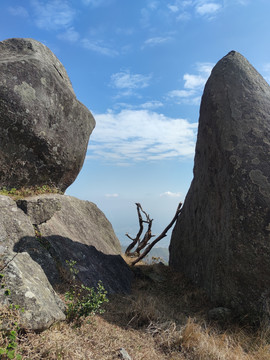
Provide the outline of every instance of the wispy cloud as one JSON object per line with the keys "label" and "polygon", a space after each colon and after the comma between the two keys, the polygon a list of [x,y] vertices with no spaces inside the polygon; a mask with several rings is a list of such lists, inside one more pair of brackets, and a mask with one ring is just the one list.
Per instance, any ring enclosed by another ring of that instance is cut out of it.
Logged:
{"label": "wispy cloud", "polygon": [[84,48],[95,52],[106,56],[113,57],[119,55],[118,51],[109,47],[105,45],[104,45],[102,41],[96,41],[88,39],[82,39],[80,43]]}
{"label": "wispy cloud", "polygon": [[[216,16],[218,12],[222,10],[224,1],[218,0],[188,0],[184,1],[180,0],[175,0],[168,4],[167,7],[171,13],[175,14],[177,20],[181,21],[186,20],[184,21],[191,19],[194,15],[198,16],[203,17],[207,19],[211,19]],[[246,1],[244,0],[238,0],[241,1]]]}
{"label": "wispy cloud", "polygon": [[209,76],[214,65],[213,63],[207,63],[209,62],[201,63],[201,62],[196,64],[197,74],[191,74],[187,73],[183,75],[184,85],[184,89],[178,89],[170,91],[167,95],[169,99],[174,99],[178,103],[184,103],[192,105],[199,105],[202,90]]}
{"label": "wispy cloud", "polygon": [[207,3],[200,4],[196,6],[196,12],[200,15],[205,16],[209,16],[209,15],[213,16],[214,15],[220,10],[221,10],[222,6],[220,4],[212,2],[205,2]]}
{"label": "wispy cloud", "polygon": [[76,11],[71,7],[67,1],[57,0],[44,1],[38,0],[32,0],[33,9],[34,9],[35,18],[34,20],[37,26],[40,28],[48,30],[57,30],[70,27],[76,15]]}
{"label": "wispy cloud", "polygon": [[149,27],[151,23],[151,21],[152,13],[158,9],[160,4],[160,1],[156,1],[154,0],[152,1],[148,1],[147,5],[143,8],[141,10],[141,19],[140,21],[142,26],[145,27]]}
{"label": "wispy cloud", "polygon": [[166,43],[168,43],[173,38],[169,37],[154,37],[147,39],[144,43],[144,44],[143,48],[147,46],[151,46],[151,47],[160,45]]}
{"label": "wispy cloud", "polygon": [[152,76],[151,75],[133,74],[128,70],[125,70],[111,75],[110,84],[110,86],[120,91],[117,97],[136,95],[136,94],[135,90],[142,89],[148,87]]}
{"label": "wispy cloud", "polygon": [[17,6],[13,7],[8,7],[8,11],[14,16],[25,17],[25,18],[29,16],[28,12],[24,7],[20,6]]}
{"label": "wispy cloud", "polygon": [[196,89],[200,88],[204,85],[206,80],[205,76],[201,75],[202,74],[197,75],[193,74],[184,74],[183,78],[185,82],[184,84],[184,88],[189,89]]}
{"label": "wispy cloud", "polygon": [[179,192],[173,193],[175,192],[167,191],[159,195],[162,197],[171,197],[178,198],[183,196],[183,194]]}
{"label": "wispy cloud", "polygon": [[132,104],[123,102],[119,102],[114,105],[114,110],[121,109],[137,110],[139,109],[153,110],[164,106],[164,103],[160,101],[154,100],[150,101],[148,101],[144,103],[140,104]]}
{"label": "wispy cloud", "polygon": [[175,98],[189,98],[195,94],[196,93],[192,90],[173,90],[168,93],[169,97],[173,98],[177,97]]}
{"label": "wispy cloud", "polygon": [[110,198],[115,198],[119,197],[119,194],[115,193],[111,194],[105,194],[105,197]]}
{"label": "wispy cloud", "polygon": [[117,113],[110,111],[104,114],[94,114],[97,124],[95,130],[92,134],[87,158],[99,158],[116,163],[127,164],[131,162],[152,161],[193,156],[194,152],[197,124],[191,123],[184,119],[171,118],[159,113],[146,110],[123,110]]}
{"label": "wispy cloud", "polygon": [[80,34],[73,28],[75,27],[70,27],[64,32],[57,35],[57,39],[58,37],[59,39],[73,43],[78,41],[80,37]]}
{"label": "wispy cloud", "polygon": [[112,1],[110,0],[82,0],[82,3],[85,5],[91,5],[93,7],[97,7],[106,5]]}
{"label": "wispy cloud", "polygon": [[148,101],[150,102],[146,102],[140,105],[140,108],[144,109],[148,109],[148,110],[152,109],[156,109],[164,106],[164,104],[162,102],[158,101]]}

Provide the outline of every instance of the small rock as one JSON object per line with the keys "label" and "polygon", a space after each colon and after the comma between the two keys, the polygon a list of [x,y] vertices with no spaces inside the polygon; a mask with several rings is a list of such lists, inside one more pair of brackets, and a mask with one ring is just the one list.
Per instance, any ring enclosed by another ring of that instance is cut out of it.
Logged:
{"label": "small rock", "polygon": [[124,348],[120,348],[119,351],[119,358],[123,360],[132,360],[128,353],[127,352]]}

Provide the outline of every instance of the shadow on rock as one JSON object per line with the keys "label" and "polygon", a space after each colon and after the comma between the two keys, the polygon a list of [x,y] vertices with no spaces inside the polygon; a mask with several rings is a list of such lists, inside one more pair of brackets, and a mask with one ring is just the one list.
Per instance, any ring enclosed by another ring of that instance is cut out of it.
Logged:
{"label": "shadow on rock", "polygon": [[52,286],[59,291],[66,291],[63,287],[65,278],[69,271],[66,261],[74,260],[76,263],[75,267],[78,271],[77,278],[86,286],[95,287],[100,279],[109,294],[118,293],[129,293],[133,276],[132,272],[120,255],[107,255],[99,251],[93,246],[79,243],[65,237],[55,235],[45,237],[39,236],[35,237],[23,237],[14,246],[13,250],[16,252],[27,252],[35,262],[39,264],[45,273]]}

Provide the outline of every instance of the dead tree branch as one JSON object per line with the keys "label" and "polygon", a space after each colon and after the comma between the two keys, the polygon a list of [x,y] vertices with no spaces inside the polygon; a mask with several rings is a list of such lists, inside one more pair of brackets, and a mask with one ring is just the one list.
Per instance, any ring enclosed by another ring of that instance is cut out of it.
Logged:
{"label": "dead tree branch", "polygon": [[153,242],[149,244],[141,255],[139,255],[137,259],[132,262],[133,267],[137,262],[138,262],[144,258],[151,250],[155,244],[161,240],[163,238],[167,236],[167,233],[168,231],[173,225],[176,221],[181,211],[182,203],[179,203],[175,214],[172,220],[169,224],[162,232]]}
{"label": "dead tree branch", "polygon": [[[152,227],[153,219],[150,219],[150,216],[142,208],[140,203],[136,203],[137,211],[139,222],[139,230],[135,238],[133,238],[128,234],[125,235],[132,240],[131,244],[127,248],[125,252],[126,255],[132,257],[138,257],[131,264],[134,265],[148,254],[156,243],[166,236],[168,231],[173,225],[176,221],[181,211],[182,203],[179,203],[174,217],[167,227],[163,231],[152,243],[149,243],[152,237],[156,236],[152,234],[151,229]],[[143,227],[144,223],[148,224],[147,229],[144,236],[142,240],[140,238],[143,232]],[[130,251],[137,245],[136,250],[132,252]],[[145,249],[141,255],[140,253],[142,249]],[[142,214],[144,214],[145,220],[143,218]]]}
{"label": "dead tree branch", "polygon": [[144,221],[141,214],[141,210],[147,217],[147,215],[143,210],[140,203],[135,203],[136,207],[137,207],[137,211],[139,222],[139,230],[136,236],[136,238],[132,238],[127,232],[126,235],[127,237],[132,240],[132,242],[127,248],[125,252],[126,255],[130,257],[131,251],[135,246],[135,245],[140,243],[140,238],[143,231],[143,223]]}

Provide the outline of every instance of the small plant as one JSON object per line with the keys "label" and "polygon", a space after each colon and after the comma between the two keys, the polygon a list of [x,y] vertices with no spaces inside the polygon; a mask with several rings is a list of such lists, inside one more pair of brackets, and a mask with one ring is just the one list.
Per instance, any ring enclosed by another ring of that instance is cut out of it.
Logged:
{"label": "small plant", "polygon": [[[1,332],[0,347],[0,358],[4,360],[7,359],[14,359],[19,360],[23,358],[18,352],[18,333],[20,329],[18,324],[19,316],[19,311],[24,309],[20,310],[20,306],[11,304],[7,309],[4,305],[1,309],[0,320],[1,318],[0,325]],[[2,283],[4,278],[4,274],[0,274],[1,287],[4,291],[5,296],[10,296],[10,289],[5,289],[6,284]]]}
{"label": "small plant", "polygon": [[72,280],[70,290],[65,293],[65,299],[67,303],[66,316],[68,322],[74,322],[79,324],[81,319],[93,314],[103,313],[102,305],[106,302],[108,302],[107,293],[101,281],[98,282],[96,289],[85,286],[82,284],[77,284],[75,280],[78,273],[78,271],[75,267],[77,261],[71,260],[65,262],[68,264],[70,272],[72,276]]}

